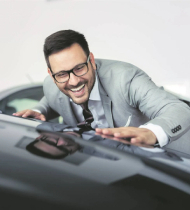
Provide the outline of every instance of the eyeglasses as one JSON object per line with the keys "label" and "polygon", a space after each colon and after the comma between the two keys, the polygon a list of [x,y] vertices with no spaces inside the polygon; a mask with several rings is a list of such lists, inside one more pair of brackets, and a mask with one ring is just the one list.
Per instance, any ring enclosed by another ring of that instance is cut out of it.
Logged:
{"label": "eyeglasses", "polygon": [[90,55],[89,55],[86,62],[78,65],[74,67],[74,68],[68,71],[61,71],[57,73],[53,74],[52,75],[55,80],[59,83],[63,83],[67,82],[70,78],[70,73],[72,73],[76,76],[79,77],[84,75],[88,72],[89,68],[88,67],[88,63],[90,59]]}
{"label": "eyeglasses", "polygon": [[[65,145],[59,146],[57,145],[59,140],[59,138],[57,138],[49,136],[43,136],[39,139],[38,140],[45,142],[47,144],[55,147],[63,152],[64,152],[65,155],[67,155],[71,153],[73,151],[69,151]],[[67,146],[69,145],[70,147],[69,143]]]}
{"label": "eyeglasses", "polygon": [[[68,155],[69,154],[71,154],[77,150],[80,149],[80,145],[78,144],[73,140],[68,137],[60,137],[56,135],[52,134],[45,134],[47,135],[42,135],[37,138],[38,141],[41,141],[46,143],[47,144],[57,148],[58,149],[64,152]],[[64,131],[62,132],[68,135],[80,137],[80,134],[76,131]]]}
{"label": "eyeglasses", "polygon": [[48,144],[53,146],[57,146],[57,145],[59,138],[57,138],[53,137],[53,138],[48,136],[44,136],[46,135],[42,136],[37,140],[40,140]]}

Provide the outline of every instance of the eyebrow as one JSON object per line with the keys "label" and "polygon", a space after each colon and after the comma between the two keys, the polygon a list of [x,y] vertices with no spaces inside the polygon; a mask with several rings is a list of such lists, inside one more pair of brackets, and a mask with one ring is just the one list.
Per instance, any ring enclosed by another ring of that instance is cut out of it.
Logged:
{"label": "eyebrow", "polygon": [[[57,74],[61,72],[67,72],[72,70],[78,66],[86,63],[87,62],[82,62],[84,63],[80,63],[74,66],[72,69],[68,70],[61,70],[56,73],[53,73],[53,75]],[[52,70],[52,72],[53,72],[53,71]]]}

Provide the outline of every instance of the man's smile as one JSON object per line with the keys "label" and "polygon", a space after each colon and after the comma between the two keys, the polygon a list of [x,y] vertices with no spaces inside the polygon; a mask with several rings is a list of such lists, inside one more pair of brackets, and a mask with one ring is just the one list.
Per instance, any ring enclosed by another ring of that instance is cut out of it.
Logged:
{"label": "man's smile", "polygon": [[85,85],[83,83],[82,85],[76,88],[69,89],[73,92],[79,92]]}
{"label": "man's smile", "polygon": [[85,84],[82,84],[82,85],[76,88],[69,89],[75,97],[82,97],[85,93]]}

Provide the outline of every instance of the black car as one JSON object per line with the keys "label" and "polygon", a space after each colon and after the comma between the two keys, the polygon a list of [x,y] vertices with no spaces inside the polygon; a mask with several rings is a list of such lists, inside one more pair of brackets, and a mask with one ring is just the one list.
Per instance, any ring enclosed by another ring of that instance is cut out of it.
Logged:
{"label": "black car", "polygon": [[[81,137],[80,132],[75,128],[66,127],[62,133],[61,124],[25,119],[17,117],[0,114],[0,206],[2,210],[20,209],[55,210],[64,209],[68,210],[73,209],[79,210],[116,209],[127,209],[131,210],[146,209],[189,209],[190,191],[190,155],[178,152],[178,153],[144,145],[132,145],[129,139],[112,139],[108,137],[99,136],[94,133],[88,141],[82,137],[89,132],[84,132]],[[35,149],[40,146],[41,150]]]}

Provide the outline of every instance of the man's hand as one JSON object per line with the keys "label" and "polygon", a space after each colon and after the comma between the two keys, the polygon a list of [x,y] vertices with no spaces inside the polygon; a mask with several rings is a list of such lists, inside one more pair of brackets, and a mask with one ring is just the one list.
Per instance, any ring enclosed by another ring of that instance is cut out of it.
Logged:
{"label": "man's hand", "polygon": [[131,138],[131,143],[138,143],[150,145],[154,145],[157,141],[157,139],[154,133],[150,130],[145,128],[127,127],[121,127],[117,128],[102,128],[104,129],[96,128],[97,135],[98,134],[102,134],[109,135],[120,138]]}
{"label": "man's hand", "polygon": [[29,117],[30,117],[44,121],[46,121],[46,119],[44,115],[38,112],[28,109],[26,110],[25,110],[18,112],[12,114],[15,116],[19,116],[24,118]]}

